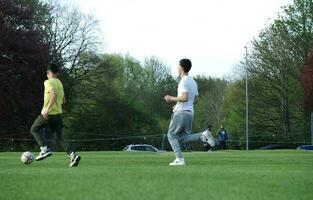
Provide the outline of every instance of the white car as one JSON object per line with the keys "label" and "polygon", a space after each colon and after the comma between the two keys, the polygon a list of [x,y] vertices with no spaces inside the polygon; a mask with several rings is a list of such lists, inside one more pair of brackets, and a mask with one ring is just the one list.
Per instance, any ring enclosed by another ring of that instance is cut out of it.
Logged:
{"label": "white car", "polygon": [[159,150],[151,145],[145,144],[130,144],[132,145],[128,145],[122,150],[125,151],[137,151],[135,152],[142,151],[155,152],[159,152]]}

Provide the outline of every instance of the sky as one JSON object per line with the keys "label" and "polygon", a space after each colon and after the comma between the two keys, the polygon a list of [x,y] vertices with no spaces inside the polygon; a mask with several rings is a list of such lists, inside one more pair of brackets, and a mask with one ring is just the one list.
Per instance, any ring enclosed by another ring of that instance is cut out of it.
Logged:
{"label": "sky", "polygon": [[177,69],[178,63],[181,58],[187,58],[191,59],[193,66],[191,71],[191,75],[203,75],[223,78],[233,72],[234,67],[243,59],[245,51],[244,46],[248,45],[253,38],[258,36],[259,31],[274,18],[281,11],[281,7],[292,3],[292,0],[63,0],[63,2],[69,3],[73,3],[86,13],[95,15],[100,21],[104,42],[104,46],[103,51],[107,53],[116,53],[129,54],[142,62],[146,57],[155,56],[161,59],[164,63],[170,67],[173,75],[177,74]]}

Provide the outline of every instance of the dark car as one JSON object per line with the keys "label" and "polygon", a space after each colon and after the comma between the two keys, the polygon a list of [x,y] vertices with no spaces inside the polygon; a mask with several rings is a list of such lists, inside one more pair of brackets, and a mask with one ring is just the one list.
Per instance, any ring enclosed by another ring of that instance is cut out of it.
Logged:
{"label": "dark car", "polygon": [[270,144],[272,145],[268,145],[258,148],[258,150],[267,150],[282,149],[287,149],[289,148],[285,145],[281,144]]}
{"label": "dark car", "polygon": [[302,146],[298,146],[297,149],[298,150],[313,150],[313,145],[300,145]]}

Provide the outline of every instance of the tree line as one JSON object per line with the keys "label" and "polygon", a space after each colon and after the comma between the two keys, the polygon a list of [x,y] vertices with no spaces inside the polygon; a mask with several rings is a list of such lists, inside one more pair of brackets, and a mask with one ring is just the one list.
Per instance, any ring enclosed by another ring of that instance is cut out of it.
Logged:
{"label": "tree line", "polygon": [[[35,117],[40,111],[42,105],[43,87],[47,65],[53,62],[62,67],[60,77],[65,87],[66,103],[64,108],[65,128],[64,132],[67,138],[75,140],[73,144],[77,149],[92,150],[119,150],[129,143],[150,143],[160,147],[162,140],[162,135],[166,133],[171,115],[171,107],[164,102],[163,97],[167,94],[175,94],[179,79],[170,73],[170,68],[158,57],[150,57],[141,62],[129,55],[99,53],[102,45],[98,20],[93,16],[82,13],[78,8],[61,4],[57,1],[21,0],[0,0],[0,139],[0,150],[31,148],[35,144],[24,140],[32,139],[29,129]],[[306,71],[305,82],[302,75],[308,65],[313,45],[313,2],[309,0],[294,0],[293,4],[283,7],[279,15],[263,28],[258,36],[250,42],[248,55],[249,111],[249,120],[251,147],[256,148],[269,143],[283,143],[294,145],[310,141],[310,123],[309,116],[312,107],[304,105],[304,102],[312,102],[312,89],[306,80],[313,80],[313,74]],[[196,76],[200,94],[199,102],[195,107],[195,118],[193,128],[195,132],[204,130],[208,124],[213,125],[214,134],[222,123],[229,132],[230,148],[241,149],[245,148],[245,63],[241,61],[232,76],[227,79],[204,76]]]}

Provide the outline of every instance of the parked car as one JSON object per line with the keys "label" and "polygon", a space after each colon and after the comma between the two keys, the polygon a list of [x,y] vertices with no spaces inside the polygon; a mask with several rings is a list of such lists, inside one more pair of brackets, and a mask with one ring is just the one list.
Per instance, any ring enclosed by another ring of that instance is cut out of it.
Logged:
{"label": "parked car", "polygon": [[128,145],[122,150],[125,151],[136,151],[136,152],[140,151],[143,152],[141,151],[154,152],[159,152],[159,150],[153,146],[152,145],[144,144],[130,144],[132,145]]}
{"label": "parked car", "polygon": [[313,145],[300,145],[302,146],[298,146],[297,149],[298,150],[313,150]]}

